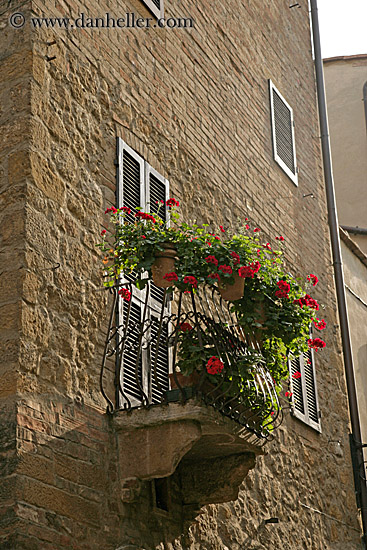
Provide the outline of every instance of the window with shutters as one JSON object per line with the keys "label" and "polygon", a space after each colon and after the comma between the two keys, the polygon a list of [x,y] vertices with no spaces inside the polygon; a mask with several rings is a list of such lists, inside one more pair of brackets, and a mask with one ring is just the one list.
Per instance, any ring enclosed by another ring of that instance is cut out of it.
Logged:
{"label": "window with shutters", "polygon": [[318,405],[317,391],[314,361],[314,354],[312,350],[308,350],[299,357],[290,360],[289,363],[292,398],[292,414],[297,418],[301,420],[321,433],[320,413]]}
{"label": "window with shutters", "polygon": [[157,19],[165,17],[164,16],[164,0],[142,0],[143,2],[152,13]]}
{"label": "window with shutters", "polygon": [[294,131],[294,126],[293,111],[289,105],[274,85],[270,79],[269,81],[270,102],[271,110],[271,121],[272,131],[273,151],[274,159],[296,185],[298,185],[298,176],[296,162],[296,157]]}
{"label": "window with shutters", "polygon": [[[168,317],[170,308],[169,303],[163,304],[164,298],[164,290],[157,287],[150,281],[143,290],[134,289],[131,305],[123,299],[119,302],[117,326],[122,326],[125,318],[129,315],[129,329],[123,353],[120,386],[134,407],[141,402],[141,390],[142,388],[150,403],[160,403],[163,391],[169,388],[168,379],[170,354],[167,344],[168,337],[166,324],[159,332],[159,322],[163,306]],[[118,137],[117,148],[118,163],[117,186],[117,207],[128,206],[132,212],[127,216],[128,221],[133,222],[137,207],[141,207],[145,212],[157,213],[159,208],[159,215],[165,222],[169,223],[168,209],[165,204],[169,197],[169,185],[167,180],[155,170],[140,156]],[[136,274],[130,273],[121,278],[122,283],[127,281],[131,282],[136,279]],[[151,345],[140,345],[139,340],[143,333],[143,339]],[[147,302],[147,312],[143,312]],[[138,358],[137,350],[141,350]],[[154,360],[155,368],[151,368]]]}

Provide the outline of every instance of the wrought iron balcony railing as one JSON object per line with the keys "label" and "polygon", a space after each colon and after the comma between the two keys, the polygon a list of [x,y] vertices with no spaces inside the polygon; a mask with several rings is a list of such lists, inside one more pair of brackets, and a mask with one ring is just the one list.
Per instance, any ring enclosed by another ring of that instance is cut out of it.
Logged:
{"label": "wrought iron balcony railing", "polygon": [[[111,309],[100,378],[101,391],[107,402],[107,410],[111,413],[117,410],[129,410],[136,407],[148,407],[174,401],[185,401],[194,395],[255,434],[260,438],[268,438],[282,421],[282,412],[273,380],[261,357],[261,350],[254,333],[246,333],[238,323],[229,303],[224,301],[215,287],[208,286],[195,293],[159,289],[150,281],[143,290],[138,290],[131,281],[111,287]],[[219,358],[224,364],[224,369],[213,378],[207,376],[206,364],[210,355]],[[186,387],[187,379],[183,379],[177,367],[190,364],[190,357],[196,372],[190,377],[192,387]],[[128,301],[121,296],[122,288],[128,290],[131,295]],[[242,375],[245,363],[246,376]],[[240,376],[239,364],[242,368]]]}

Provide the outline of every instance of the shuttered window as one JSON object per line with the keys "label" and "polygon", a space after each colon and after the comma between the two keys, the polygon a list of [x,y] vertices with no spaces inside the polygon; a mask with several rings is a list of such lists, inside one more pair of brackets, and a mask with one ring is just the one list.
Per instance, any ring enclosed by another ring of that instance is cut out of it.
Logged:
{"label": "shuttered window", "polygon": [[[159,321],[162,309],[164,296],[164,290],[150,282],[143,290],[139,290],[134,287],[129,314],[129,328],[122,361],[121,378],[121,387],[133,406],[140,405],[142,390],[151,403],[160,403],[162,392],[168,389],[169,354],[167,343],[167,327],[163,327],[159,335],[159,341],[157,349],[157,341],[159,330]],[[123,141],[119,138],[117,144],[118,167],[117,180],[117,207],[127,206],[133,210],[127,218],[129,222],[133,222],[137,207],[141,207],[145,212],[158,213],[165,222],[169,224],[169,216],[166,202],[169,197],[169,182],[155,170],[141,157]],[[118,326],[123,327],[128,314],[129,303],[121,299],[119,306],[118,315]],[[139,346],[139,336],[142,330],[150,342],[151,346],[143,346],[141,355],[137,361],[137,350]],[[128,281],[133,282],[136,278],[136,272],[122,276],[122,282]],[[148,292],[148,309],[144,319],[144,308],[147,297]],[[169,313],[169,304],[165,304],[165,313]],[[152,370],[154,363],[156,367],[155,374]],[[121,396],[121,406],[124,398]]]}
{"label": "shuttered window", "polygon": [[152,13],[157,19],[165,17],[164,16],[164,4],[163,0],[142,0],[143,2]]}
{"label": "shuttered window", "polygon": [[299,357],[290,360],[289,363],[292,398],[292,414],[296,417],[315,429],[321,432],[320,413],[318,406],[317,390],[314,361],[314,356],[313,351],[309,350]]}
{"label": "shuttered window", "polygon": [[294,133],[294,122],[292,109],[277,89],[269,79],[270,104],[271,108],[271,123],[272,129],[273,151],[274,159],[297,186],[298,182],[298,177],[296,163],[296,157]]}

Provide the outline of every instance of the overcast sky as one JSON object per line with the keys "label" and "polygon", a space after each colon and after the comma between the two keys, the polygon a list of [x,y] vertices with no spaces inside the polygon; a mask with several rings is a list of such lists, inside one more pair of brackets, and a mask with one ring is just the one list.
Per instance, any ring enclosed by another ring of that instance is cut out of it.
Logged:
{"label": "overcast sky", "polygon": [[367,0],[318,0],[318,5],[321,41],[322,57],[325,58],[337,56],[361,54],[367,54]]}

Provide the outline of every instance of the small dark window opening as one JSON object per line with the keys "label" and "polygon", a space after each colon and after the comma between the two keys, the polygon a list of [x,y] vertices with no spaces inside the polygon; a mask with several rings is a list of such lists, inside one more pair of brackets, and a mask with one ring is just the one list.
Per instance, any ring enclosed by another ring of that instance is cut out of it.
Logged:
{"label": "small dark window opening", "polygon": [[158,509],[163,510],[169,512],[169,483],[168,478],[160,478],[158,479],[154,479],[154,489],[155,505]]}

